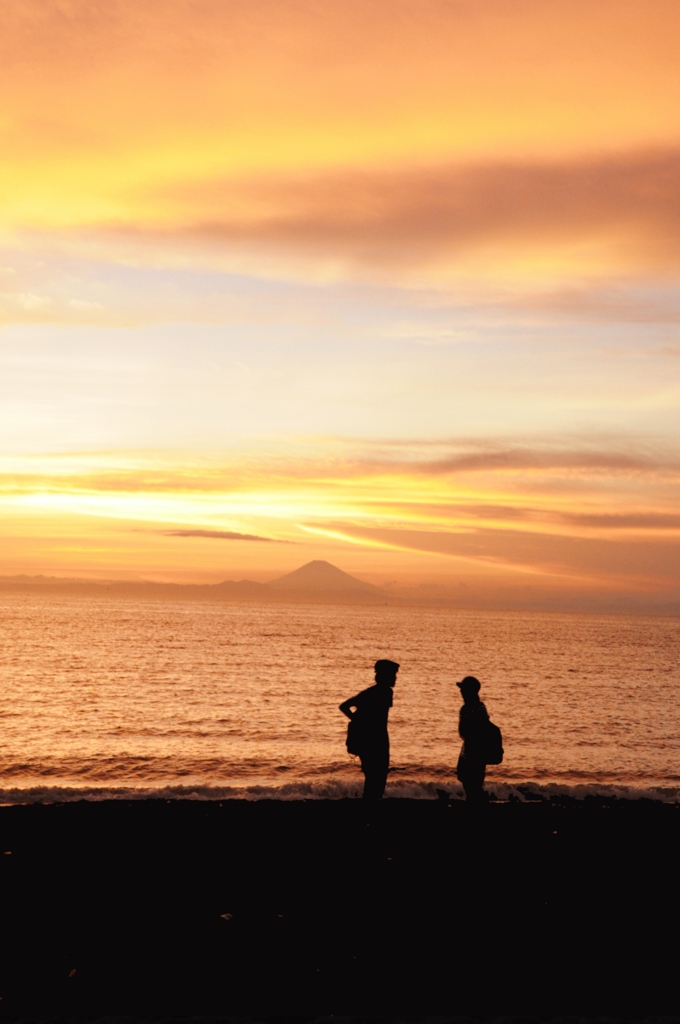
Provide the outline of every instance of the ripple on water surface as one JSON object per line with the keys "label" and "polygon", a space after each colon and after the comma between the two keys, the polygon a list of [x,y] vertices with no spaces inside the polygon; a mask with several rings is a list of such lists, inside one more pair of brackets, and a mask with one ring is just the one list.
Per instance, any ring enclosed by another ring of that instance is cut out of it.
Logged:
{"label": "ripple on water surface", "polygon": [[584,792],[594,787],[622,794],[632,791],[673,797],[680,785],[680,712],[679,619],[330,606],[268,606],[20,596],[0,601],[1,728],[0,786],[9,800],[48,792],[124,795],[132,786],[138,794],[229,795],[301,797],[357,795],[358,767],[344,750],[345,723],[337,704],[372,682],[371,667],[376,657],[391,657],[401,664],[390,723],[393,765],[391,795],[434,796],[438,786],[454,792],[459,695],[454,681],[469,673],[479,676],[490,716],[502,727],[506,751],[504,764],[490,770],[490,785],[502,796],[528,784],[550,791]]}

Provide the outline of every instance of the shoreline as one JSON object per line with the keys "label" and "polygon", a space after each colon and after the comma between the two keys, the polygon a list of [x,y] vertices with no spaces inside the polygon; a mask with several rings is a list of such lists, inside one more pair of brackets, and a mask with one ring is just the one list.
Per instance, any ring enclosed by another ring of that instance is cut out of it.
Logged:
{"label": "shoreline", "polygon": [[468,1014],[667,1014],[678,1010],[677,988],[680,826],[680,805],[648,801],[610,801],[594,798],[569,802],[490,803],[480,815],[462,802],[388,800],[371,807],[359,800],[255,801],[139,800],[16,805],[0,808],[0,865],[4,895],[0,966],[0,1013],[247,1014],[463,1013]]}
{"label": "shoreline", "polygon": [[[36,785],[0,788],[0,807],[60,804],[86,802],[188,801],[193,802],[329,802],[355,801],[360,800],[364,779],[357,774],[356,778],[328,778],[321,781],[297,780],[276,785],[254,782],[245,785],[172,782],[164,786],[94,785],[90,786]],[[591,800],[619,803],[638,803],[644,801],[668,805],[680,805],[680,784],[627,785],[619,783],[510,782],[487,780],[486,787],[491,804],[538,803],[567,806]],[[464,803],[463,789],[456,779],[448,777],[431,780],[408,779],[401,783],[389,783],[384,799],[390,802],[414,801],[431,803],[445,799],[449,802]]]}

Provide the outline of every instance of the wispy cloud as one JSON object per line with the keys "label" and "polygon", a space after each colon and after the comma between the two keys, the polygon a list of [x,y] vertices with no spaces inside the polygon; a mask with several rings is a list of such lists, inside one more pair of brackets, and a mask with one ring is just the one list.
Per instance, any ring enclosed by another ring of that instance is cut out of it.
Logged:
{"label": "wispy cloud", "polygon": [[657,472],[667,470],[674,472],[680,471],[680,461],[664,462],[653,457],[614,450],[563,449],[542,447],[508,447],[477,452],[455,453],[448,457],[411,464],[413,470],[428,474],[528,470],[539,469],[546,470],[572,470],[588,472],[600,471],[625,472]]}
{"label": "wispy cloud", "polygon": [[672,512],[635,512],[627,513],[605,512],[571,512],[548,507],[539,508],[528,505],[508,505],[453,504],[443,503],[439,505],[409,505],[412,512],[421,511],[426,515],[472,522],[516,522],[538,524],[552,524],[603,531],[680,531],[680,515]]}
{"label": "wispy cloud", "polygon": [[274,543],[290,543],[280,539],[228,531],[196,529],[164,530],[163,536],[187,538],[201,538],[221,540],[240,541],[248,541]]}
{"label": "wispy cloud", "polygon": [[680,266],[680,150],[670,149],[662,152],[624,153],[606,158],[552,162],[432,166],[401,170],[370,170],[240,182],[231,180],[173,186],[178,216],[187,226],[182,230],[217,243],[254,243],[303,249],[356,266],[415,269],[423,267],[504,278],[504,264],[510,275],[594,275],[672,270]]}
{"label": "wispy cloud", "polygon": [[478,529],[454,532],[375,528],[346,523],[330,523],[326,526],[338,535],[386,544],[399,548],[445,555],[450,557],[515,568],[520,571],[538,571],[547,575],[561,576],[612,584],[616,579],[628,587],[680,586],[680,545],[673,541],[615,540],[509,530]]}
{"label": "wispy cloud", "polygon": [[[444,289],[454,302],[482,302],[507,309],[522,307],[589,318],[676,323],[680,320],[680,300],[670,281],[680,268],[680,149],[668,148],[557,160],[464,162],[335,170],[280,171],[241,178],[182,180],[149,186],[135,219],[61,228],[58,232],[33,234],[33,244],[82,262],[88,253],[111,265],[131,263],[163,268],[202,267],[217,275],[205,284],[183,278],[149,280],[145,289],[123,289],[110,269],[81,296],[72,297],[72,274],[50,274],[46,283],[33,271],[0,295],[0,318],[50,322],[123,323],[192,317],[215,322],[245,317],[253,322],[263,317],[262,307],[221,285],[217,272],[247,272],[255,276],[312,282],[339,281]],[[466,338],[460,328],[434,327],[434,340]],[[143,213],[161,198],[167,214],[162,221]],[[423,332],[420,325],[407,331],[416,338]]]}
{"label": "wispy cloud", "polygon": [[[324,438],[282,437],[231,455],[203,453],[199,458],[180,453],[109,453],[0,457],[0,491],[16,493],[49,487],[62,491],[98,493],[195,494],[247,493],[266,482],[274,491],[300,485],[322,488],[354,482],[359,489],[367,483],[379,501],[381,478],[387,487],[392,479],[398,488],[403,480],[411,479],[415,496],[431,477],[443,500],[449,476],[453,488],[458,487],[458,478],[486,481],[496,479],[504,489],[519,481],[524,503],[534,482],[540,492],[542,480],[559,485],[560,479],[580,479],[595,489],[617,482],[634,487],[639,478],[647,488],[656,480],[673,485],[680,475],[680,455],[673,444],[642,444],[630,438],[615,444],[507,443],[491,440],[444,439],[436,441]],[[472,508],[480,514],[511,511],[510,506],[475,502],[448,508]],[[432,459],[432,449],[443,453]]]}

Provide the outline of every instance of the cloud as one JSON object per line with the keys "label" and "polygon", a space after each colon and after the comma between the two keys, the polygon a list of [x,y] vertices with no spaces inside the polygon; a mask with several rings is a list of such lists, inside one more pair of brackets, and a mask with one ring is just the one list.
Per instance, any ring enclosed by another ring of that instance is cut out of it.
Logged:
{"label": "cloud", "polygon": [[278,247],[346,263],[348,268],[443,271],[485,276],[578,275],[666,272],[680,268],[680,150],[670,149],[594,159],[527,163],[498,162],[463,166],[456,164],[407,169],[369,170],[242,181],[228,180],[172,186],[175,215],[186,223],[177,233],[215,244]]}
{"label": "cloud", "polygon": [[[619,500],[618,493],[610,499],[608,488],[614,481],[634,488],[639,481],[649,495],[655,480],[672,487],[680,474],[680,454],[674,444],[646,444],[624,437],[618,445],[516,444],[481,439],[403,440],[312,437],[308,438],[281,435],[272,450],[271,439],[264,448],[245,448],[238,454],[205,454],[201,457],[158,452],[136,453],[97,452],[68,455],[20,456],[4,457],[0,465],[0,489],[29,493],[56,485],[60,491],[77,493],[224,494],[256,493],[263,487],[272,493],[292,487],[317,488],[320,493],[353,481],[363,501],[413,504],[427,507],[419,496],[427,492],[427,477],[433,478],[440,499],[435,507],[455,512],[472,507],[482,516],[498,513],[518,515],[517,508],[493,501],[450,502],[446,497],[459,487],[457,476],[470,475],[471,494],[488,490],[494,478],[505,491],[513,481],[524,482],[522,506],[533,485],[542,493],[543,483],[558,490],[560,481],[582,478],[585,486],[605,488],[606,500]],[[432,450],[442,451],[442,456],[431,458]]]}
{"label": "cloud", "polygon": [[597,514],[579,513],[562,513],[553,515],[556,520],[581,526],[605,529],[675,530],[680,530],[680,515],[671,513],[615,513],[611,514],[601,513]]}
{"label": "cloud", "polygon": [[[673,282],[680,267],[680,148],[668,148],[586,157],[516,161],[457,162],[335,170],[271,171],[247,176],[201,177],[193,181],[180,173],[169,182],[139,183],[135,218],[40,232],[34,229],[16,236],[17,247],[63,254],[64,261],[95,260],[180,271],[189,268],[300,281],[355,281],[446,290],[456,305],[484,302],[486,309],[527,305],[546,314],[564,314],[597,319],[676,323],[680,317],[680,298]],[[104,298],[108,317],[124,313],[139,316],[149,301],[173,316],[218,317],[233,315],[235,301],[215,279],[214,294],[207,293],[203,281],[195,284],[204,294],[183,296],[189,281],[180,277],[173,288],[164,281],[149,282],[162,290],[150,299],[139,288],[124,296],[111,286],[109,270],[107,284],[93,283],[93,294],[74,301],[55,292],[53,318],[63,316],[60,301],[71,314],[97,314]],[[165,211],[161,219],[150,213],[160,204]]]}
{"label": "cloud", "polygon": [[[357,476],[373,473],[399,474],[432,477],[460,474],[511,474],[519,478],[524,474],[530,479],[582,476],[585,480],[595,477],[625,478],[632,475],[675,477],[680,471],[680,454],[671,445],[657,446],[623,438],[618,445],[593,442],[589,445],[544,443],[518,443],[479,439],[462,440],[450,439],[430,442],[401,440],[374,442],[368,440],[352,454],[346,452],[343,466],[348,474]],[[434,448],[442,453],[436,458],[430,457]]]}
{"label": "cloud", "polygon": [[241,260],[306,261],[308,274],[408,275],[438,282],[460,275],[493,280],[558,279],[675,270],[679,265],[677,124],[680,93],[678,12],[672,0],[574,0],[556,7],[537,0],[452,3],[445,0],[331,0],[321,5],[305,0],[155,0],[97,5],[85,0],[9,0],[0,7],[0,87],[4,97],[2,222],[10,227],[63,232],[112,228],[164,245],[236,247]]}
{"label": "cloud", "polygon": [[[464,472],[511,471],[542,469],[547,471],[560,470],[623,472],[648,472],[668,468],[653,458],[619,451],[593,450],[555,450],[536,448],[509,448],[499,450],[454,454],[447,458],[425,461],[413,466],[415,471],[428,474]],[[680,470],[680,462],[671,464],[673,470]]]}
{"label": "cloud", "polygon": [[680,514],[665,512],[642,512],[620,513],[600,512],[596,513],[578,512],[569,512],[553,508],[541,508],[528,505],[522,506],[502,504],[492,505],[443,503],[439,505],[421,505],[417,508],[435,515],[474,521],[496,521],[538,523],[548,523],[602,530],[663,530],[676,531],[680,530]]}
{"label": "cloud", "polygon": [[163,536],[189,538],[202,538],[224,540],[265,542],[272,543],[291,543],[273,538],[227,531],[220,531],[200,529],[182,529],[180,530],[163,531]]}
{"label": "cloud", "polygon": [[680,545],[671,541],[657,540],[613,540],[503,529],[474,529],[457,532],[449,531],[377,528],[339,522],[327,525],[328,529],[352,538],[393,545],[397,548],[441,554],[522,569],[538,570],[550,575],[576,577],[601,582],[619,580],[632,588],[673,584],[680,585]]}

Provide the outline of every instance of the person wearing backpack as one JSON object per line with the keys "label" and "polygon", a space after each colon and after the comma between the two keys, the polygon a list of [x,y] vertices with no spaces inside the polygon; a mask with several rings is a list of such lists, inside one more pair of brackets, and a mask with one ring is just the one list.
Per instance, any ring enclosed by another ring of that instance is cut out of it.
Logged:
{"label": "person wearing backpack", "polygon": [[389,766],[389,739],[387,726],[389,709],[393,702],[392,690],[396,683],[396,676],[400,666],[396,663],[382,658],[375,663],[375,685],[362,691],[339,706],[341,712],[350,719],[347,737],[347,748],[349,753],[359,755],[365,779],[363,798],[370,800],[381,799],[384,793]]}
{"label": "person wearing backpack", "polygon": [[464,702],[459,715],[459,734],[463,742],[457,765],[457,776],[465,791],[466,801],[477,804],[485,802],[488,798],[484,788],[484,781],[487,765],[501,763],[503,755],[500,730],[490,722],[486,707],[479,697],[480,683],[474,676],[467,676],[455,685],[459,687]]}

